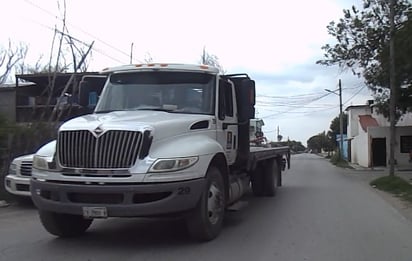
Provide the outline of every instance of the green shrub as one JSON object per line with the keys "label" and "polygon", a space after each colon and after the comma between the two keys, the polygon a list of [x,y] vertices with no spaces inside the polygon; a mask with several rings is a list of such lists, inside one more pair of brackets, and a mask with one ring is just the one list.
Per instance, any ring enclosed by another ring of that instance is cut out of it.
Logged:
{"label": "green shrub", "polygon": [[339,153],[334,153],[330,158],[331,163],[335,165],[336,165],[341,161],[341,157],[340,157]]}
{"label": "green shrub", "polygon": [[3,182],[9,166],[12,159],[18,156],[36,152],[41,146],[54,139],[55,139],[57,132],[57,125],[40,122],[17,124],[7,121],[6,118],[0,115],[0,199],[7,199],[7,194],[5,191]]}
{"label": "green shrub", "polygon": [[349,165],[347,161],[341,157],[339,153],[336,153],[332,155],[330,159],[330,162],[335,165],[342,168],[346,168],[353,169],[353,167]]}

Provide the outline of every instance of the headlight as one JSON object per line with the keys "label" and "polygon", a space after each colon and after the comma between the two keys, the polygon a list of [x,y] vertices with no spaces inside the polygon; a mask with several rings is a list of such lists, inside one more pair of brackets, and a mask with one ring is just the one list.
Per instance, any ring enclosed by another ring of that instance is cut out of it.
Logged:
{"label": "headlight", "polygon": [[56,168],[52,167],[55,165],[53,161],[53,157],[49,157],[34,155],[33,158],[33,168],[44,170],[52,170]]}
{"label": "headlight", "polygon": [[9,170],[9,174],[12,175],[16,175],[17,166],[16,164],[12,162],[10,165]]}
{"label": "headlight", "polygon": [[180,158],[164,159],[159,159],[154,162],[150,168],[149,172],[160,172],[171,171],[175,171],[187,168],[193,165],[198,161],[198,157],[188,157],[184,158]]}

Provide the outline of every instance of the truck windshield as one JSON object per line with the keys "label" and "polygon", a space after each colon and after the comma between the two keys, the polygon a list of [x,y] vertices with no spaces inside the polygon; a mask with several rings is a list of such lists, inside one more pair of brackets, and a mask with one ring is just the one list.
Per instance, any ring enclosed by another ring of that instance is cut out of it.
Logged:
{"label": "truck windshield", "polygon": [[150,72],[116,73],[112,74],[103,91],[95,110],[96,113],[124,110],[158,110],[179,113],[210,114],[214,115],[214,104],[215,76],[211,74],[192,72],[187,72],[154,71]]}

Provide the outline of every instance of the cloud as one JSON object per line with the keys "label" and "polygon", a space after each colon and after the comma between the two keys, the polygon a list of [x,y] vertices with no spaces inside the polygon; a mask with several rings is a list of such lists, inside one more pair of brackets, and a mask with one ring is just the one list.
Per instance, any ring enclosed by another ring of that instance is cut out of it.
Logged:
{"label": "cloud", "polygon": [[[368,96],[367,88],[356,94],[362,82],[348,73],[342,73],[337,68],[317,65],[315,63],[322,55],[321,46],[333,40],[327,33],[326,26],[330,21],[339,19],[343,14],[341,10],[361,1],[357,0],[272,1],[268,0],[240,1],[231,0],[225,1],[211,0],[203,3],[191,0],[175,0],[143,1],[121,0],[115,5],[109,1],[86,1],[74,0],[67,2],[67,24],[70,34],[86,43],[95,42],[90,62],[89,70],[99,70],[106,67],[129,63],[131,52],[133,56],[133,62],[141,62],[148,52],[156,62],[198,63],[203,47],[218,57],[221,64],[228,73],[246,72],[256,81],[258,100],[257,109],[260,117],[273,115],[265,118],[266,124],[264,130],[268,132],[269,138],[274,139],[275,128],[280,125],[281,135],[305,142],[309,137],[329,128],[330,121],[338,114],[338,98],[333,94],[317,99],[325,94],[324,89],[336,90],[338,79],[343,79],[343,101],[363,103]],[[54,25],[61,26],[60,13],[55,0],[43,0],[30,5],[30,1],[9,1],[7,8],[18,12],[6,12],[0,18],[1,24],[7,24],[0,39],[4,43],[10,37],[17,41],[24,41],[30,43],[29,52],[34,63],[40,54],[44,54],[47,58],[50,51]],[[276,96],[281,98],[267,98]]]}

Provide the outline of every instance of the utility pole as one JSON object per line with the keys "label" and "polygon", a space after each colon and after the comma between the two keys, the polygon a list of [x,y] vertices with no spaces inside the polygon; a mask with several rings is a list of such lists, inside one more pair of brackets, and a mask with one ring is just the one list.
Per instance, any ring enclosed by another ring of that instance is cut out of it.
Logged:
{"label": "utility pole", "polygon": [[339,95],[340,113],[339,119],[340,121],[340,159],[343,159],[343,120],[342,103],[342,94],[341,79],[339,79]]}
{"label": "utility pole", "polygon": [[[65,86],[63,90],[60,95],[59,99],[57,99],[56,103],[49,119],[49,122],[53,121],[59,108],[59,104],[60,106],[61,99],[67,91],[70,86],[71,86],[73,81],[74,81],[76,74],[77,73],[73,73],[70,77]],[[77,66],[77,69],[80,69],[86,58],[92,49],[92,48],[94,44],[94,40],[90,45],[87,51],[82,57],[80,61]],[[63,113],[63,110],[60,110],[60,111],[57,115],[56,121],[59,121]]]}
{"label": "utility pole", "polygon": [[[339,151],[339,155],[340,159],[343,159],[343,118],[342,105],[343,107],[342,100],[342,94],[341,79],[339,79],[338,84],[338,90],[330,91],[332,90],[326,89],[324,90],[339,96],[339,106],[340,110],[339,117],[339,125],[340,131],[339,129],[340,134]],[[335,92],[338,91],[338,94]]]}
{"label": "utility pole", "polygon": [[132,41],[131,45],[130,56],[130,64],[134,63],[133,62],[133,48],[134,44]]}
{"label": "utility pole", "polygon": [[389,162],[390,166],[389,171],[389,176],[395,176],[395,153],[396,131],[396,91],[395,68],[395,50],[394,46],[395,26],[394,21],[395,11],[394,9],[396,0],[390,0],[390,45],[389,47],[390,71],[389,75],[390,79],[390,93],[389,106],[390,114],[389,118],[390,122],[390,149]]}
{"label": "utility pole", "polygon": [[281,142],[282,138],[280,134],[280,130],[278,125],[277,128],[277,137],[276,138],[278,142]]}

